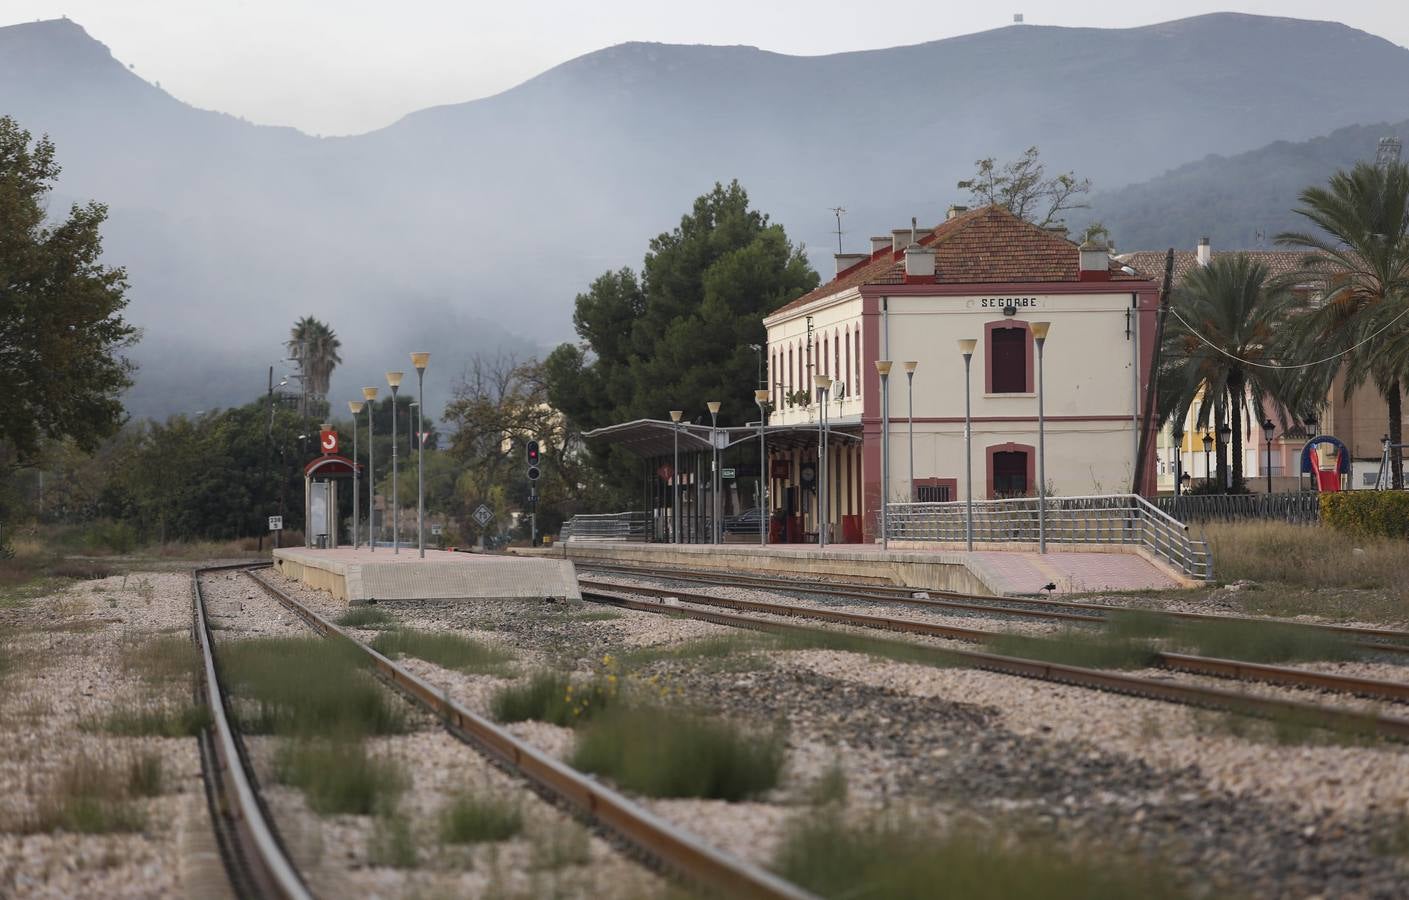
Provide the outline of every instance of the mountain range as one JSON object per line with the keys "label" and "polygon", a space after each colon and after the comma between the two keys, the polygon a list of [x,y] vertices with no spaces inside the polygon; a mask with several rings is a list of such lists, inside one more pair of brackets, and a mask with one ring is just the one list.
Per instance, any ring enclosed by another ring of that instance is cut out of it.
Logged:
{"label": "mountain range", "polygon": [[[1199,206],[1192,199],[1201,183],[1242,190],[1268,174],[1249,154],[1288,154],[1300,160],[1283,181],[1296,189],[1325,177],[1316,162],[1374,154],[1353,134],[1334,152],[1315,149],[1365,123],[1409,120],[1409,50],[1340,24],[1220,13],[1134,29],[1019,26],[908,46],[902,16],[892,49],[797,58],[752,48],[628,43],[578,57],[497,96],[415,112],[387,128],[354,137],[320,138],[194,108],[133,74],[76,23],[56,20],[0,28],[0,112],[55,140],[64,170],[54,204],[96,197],[112,207],[105,247],[110,262],[128,267],[133,287],[129,318],[145,330],[133,356],[142,367],[127,406],[137,415],[192,412],[259,394],[293,319],[310,313],[331,322],[344,343],[332,395],[340,398],[406,364],[409,349],[432,350],[427,407],[439,410],[463,364],[476,352],[528,355],[571,335],[571,300],[599,272],[639,263],[650,237],[668,229],[712,183],[737,178],[828,276],[837,235],[830,207],[844,206],[844,248],[861,249],[869,234],[941,216],[980,157],[1010,158],[1037,144],[1050,167],[1089,176],[1101,190],[1091,212],[1111,227],[1121,249],[1191,242],[1209,231],[1231,246],[1265,226],[1235,203]],[[1268,210],[1281,201],[1280,182],[1263,188]]]}

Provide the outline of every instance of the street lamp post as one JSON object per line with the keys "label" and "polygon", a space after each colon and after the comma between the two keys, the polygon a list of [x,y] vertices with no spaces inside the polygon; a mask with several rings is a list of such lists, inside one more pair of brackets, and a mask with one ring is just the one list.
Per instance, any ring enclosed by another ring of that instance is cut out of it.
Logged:
{"label": "street lamp post", "polygon": [[918,361],[907,361],[902,363],[907,377],[907,401],[908,405],[907,418],[908,423],[909,465],[908,478],[909,490],[908,497],[911,502],[915,502],[914,465],[913,377],[918,364]]}
{"label": "street lamp post", "polygon": [[1266,470],[1267,492],[1270,496],[1272,492],[1271,444],[1275,430],[1275,425],[1268,417],[1262,424],[1262,428],[1264,436],[1265,450],[1265,464]]}
{"label": "street lamp post", "polygon": [[771,393],[766,389],[757,389],[755,393],[755,399],[760,411],[759,442],[760,446],[760,545],[767,546],[767,531],[771,511],[769,501],[769,476],[767,469],[766,436],[767,413],[766,406]]}
{"label": "street lamp post", "polygon": [[1045,510],[1046,491],[1045,468],[1045,424],[1044,401],[1044,367],[1043,362],[1045,341],[1050,327],[1050,322],[1032,322],[1030,326],[1036,344],[1038,377],[1037,392],[1038,418],[1038,461],[1039,501],[1038,516],[1039,538],[1039,553],[1046,554]]}
{"label": "street lamp post", "polygon": [[399,371],[389,371],[386,376],[392,395],[392,437],[393,488],[392,497],[393,538],[393,554],[399,554],[399,502],[398,479],[398,435],[396,421],[397,396],[403,373]]}
{"label": "street lamp post", "polygon": [[1180,495],[1181,489],[1182,463],[1182,444],[1184,433],[1181,426],[1176,425],[1171,435],[1174,442],[1174,493],[1176,498]]}
{"label": "street lamp post", "polygon": [[959,339],[958,344],[964,360],[965,374],[965,418],[964,437],[966,468],[966,547],[969,552],[973,552],[973,491],[972,468],[972,425],[970,375],[971,361],[977,343],[977,339]]}
{"label": "street lamp post", "polygon": [[348,407],[353,417],[353,435],[354,439],[353,458],[353,499],[354,503],[352,532],[354,549],[360,547],[359,483],[357,467],[358,453],[358,427],[357,418],[365,404],[361,401],[352,400],[348,402]]}
{"label": "street lamp post", "polygon": [[818,543],[820,549],[827,545],[827,531],[830,519],[829,500],[827,428],[827,398],[833,380],[829,375],[819,374],[813,378],[818,391],[819,406],[818,425],[819,438],[817,495],[818,501]]}
{"label": "street lamp post", "polygon": [[419,351],[410,354],[418,375],[418,414],[415,418],[415,423],[418,471],[417,535],[419,556],[424,559],[424,453],[423,438],[420,434],[420,411],[424,409],[423,402],[423,384],[424,374],[429,362],[429,352]]}
{"label": "street lamp post", "polygon": [[683,415],[683,410],[670,410],[671,419],[674,424],[673,434],[674,440],[674,457],[672,474],[673,496],[673,531],[674,543],[680,543],[681,516],[680,511],[680,481],[678,436],[679,438],[680,422]]}
{"label": "street lamp post", "polygon": [[376,536],[374,528],[375,524],[375,480],[374,457],[374,424],[375,402],[378,392],[377,387],[363,387],[363,394],[368,407],[369,455],[369,476],[368,480],[369,500],[369,523],[368,527],[369,545],[369,550],[375,551]]}
{"label": "street lamp post", "polygon": [[[1231,448],[1231,441],[1232,429],[1227,422],[1222,422],[1218,426],[1215,432],[1218,440],[1218,451],[1221,465],[1225,448]],[[1220,485],[1221,492],[1226,493],[1230,485],[1226,483]]]}
{"label": "street lamp post", "polygon": [[1202,442],[1205,453],[1205,467],[1206,471],[1205,484],[1211,487],[1212,483],[1212,471],[1210,467],[1210,453],[1214,442],[1214,438],[1207,430],[1202,437]]}
{"label": "street lamp post", "polygon": [[717,425],[717,416],[722,404],[718,401],[708,401],[707,405],[711,418],[712,469],[711,474],[711,543],[721,543],[719,518],[720,510],[720,478],[718,452]]}
{"label": "street lamp post", "polygon": [[882,407],[882,444],[881,511],[881,532],[883,549],[888,549],[888,524],[887,519],[889,464],[889,409],[888,378],[893,364],[892,360],[876,360],[875,365],[881,381]]}

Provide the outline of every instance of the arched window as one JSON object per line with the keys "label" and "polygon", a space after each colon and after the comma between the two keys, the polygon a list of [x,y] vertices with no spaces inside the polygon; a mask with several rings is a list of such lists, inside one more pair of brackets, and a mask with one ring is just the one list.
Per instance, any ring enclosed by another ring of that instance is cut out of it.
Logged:
{"label": "arched window", "polygon": [[[847,373],[846,377],[849,382],[852,377],[851,336],[849,324],[845,328],[843,342],[845,349],[844,357],[845,361],[845,368],[842,370]],[[851,380],[848,393],[855,393],[856,387],[856,383]]]}
{"label": "arched window", "polygon": [[832,372],[838,373],[838,377],[844,381],[845,379],[842,375],[842,370],[840,366],[840,336],[837,330],[834,329],[832,345]]}
{"label": "arched window", "polygon": [[1004,321],[990,322],[985,325],[987,363],[985,369],[986,393],[1032,393],[1034,389],[1034,369],[1033,365],[1034,345],[1027,321],[1011,319]]}
{"label": "arched window", "polygon": [[854,382],[857,387],[857,393],[860,393],[863,380],[861,376],[862,364],[862,342],[861,344],[862,330],[859,325],[855,332],[855,353],[854,357],[855,369]]}

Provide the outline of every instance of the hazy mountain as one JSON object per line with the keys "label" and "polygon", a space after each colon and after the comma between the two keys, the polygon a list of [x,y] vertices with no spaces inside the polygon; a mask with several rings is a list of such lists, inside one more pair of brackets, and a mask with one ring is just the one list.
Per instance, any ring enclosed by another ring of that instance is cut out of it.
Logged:
{"label": "hazy mountain", "polygon": [[1299,192],[1310,185],[1324,186],[1332,172],[1375,159],[1379,138],[1392,135],[1409,142],[1409,120],[1391,124],[1351,126],[1305,142],[1278,141],[1252,151],[1228,157],[1216,155],[1177,168],[1151,180],[1095,195],[1091,214],[1108,227],[1121,250],[1194,247],[1200,237],[1208,236],[1217,249],[1241,249],[1272,246],[1278,233],[1291,230],[1306,231],[1309,223],[1293,212]]}
{"label": "hazy mountain", "polygon": [[439,408],[447,380],[476,348],[527,349],[570,337],[570,301],[591,277],[608,268],[638,264],[648,237],[673,226],[692,199],[716,181],[739,177],[757,203],[809,247],[825,275],[835,243],[830,206],[846,206],[847,249],[861,248],[870,233],[940,215],[979,156],[1011,157],[1035,143],[1054,166],[1079,170],[1105,188],[1147,179],[1190,159],[1248,151],[1274,140],[1301,140],[1355,123],[1409,118],[1409,51],[1343,25],[1237,15],[1213,15],[1136,29],[1108,30],[1020,26],[894,49],[812,57],[789,57],[752,48],[626,44],[579,57],[493,98],[421,111],[370,135],[323,140],[188,107],[128,71],[76,25],[65,20],[0,28],[0,110],[55,138],[65,167],[64,194],[103,199],[114,207],[107,252],[133,273],[133,319],[148,331],[137,356],[144,372],[130,404],[141,413],[239,401],[258,388],[292,319],[307,312],[328,319],[342,336],[344,365],[333,380],[338,397],[406,362],[405,351],[426,346],[434,352],[429,405]]}

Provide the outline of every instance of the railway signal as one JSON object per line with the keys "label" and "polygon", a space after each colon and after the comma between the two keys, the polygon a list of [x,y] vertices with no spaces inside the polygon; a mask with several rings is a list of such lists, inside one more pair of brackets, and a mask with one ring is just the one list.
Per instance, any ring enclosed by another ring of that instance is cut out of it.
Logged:
{"label": "railway signal", "polygon": [[541,475],[541,471],[539,465],[540,456],[539,447],[539,442],[535,440],[529,440],[526,445],[527,460],[528,464],[527,476],[530,481],[537,481]]}

